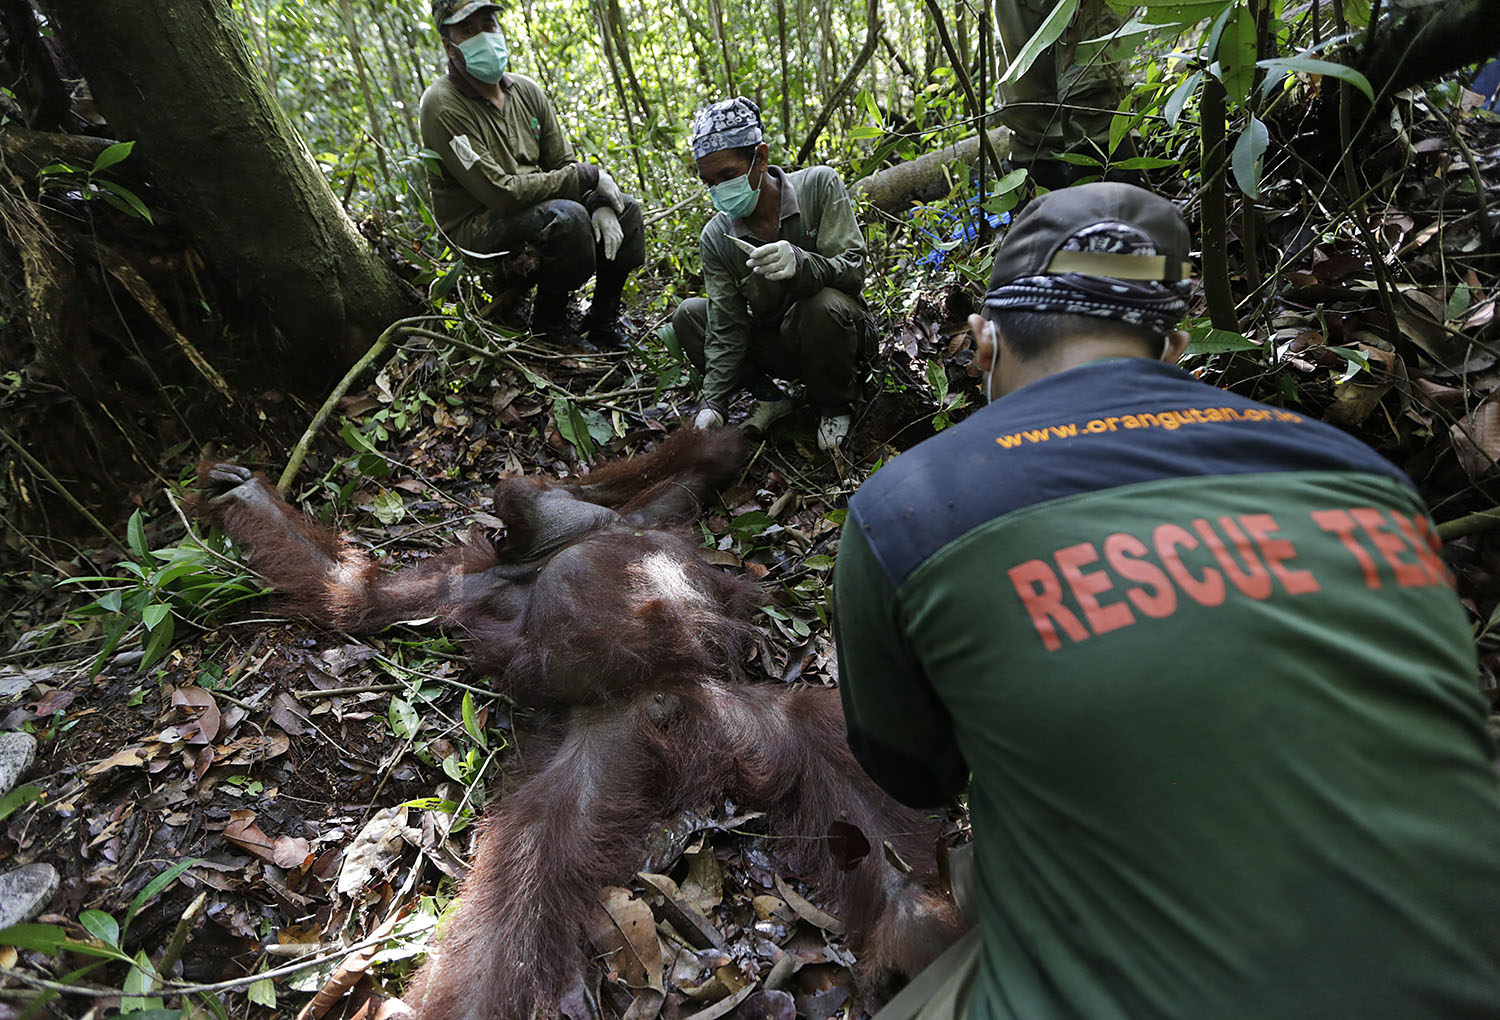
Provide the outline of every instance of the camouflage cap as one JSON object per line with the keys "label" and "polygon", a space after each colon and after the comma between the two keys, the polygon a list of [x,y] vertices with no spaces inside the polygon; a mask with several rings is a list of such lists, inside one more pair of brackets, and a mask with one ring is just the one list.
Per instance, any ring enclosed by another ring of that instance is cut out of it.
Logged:
{"label": "camouflage cap", "polygon": [[1100,182],[1052,191],[1034,200],[1014,221],[995,256],[983,310],[990,318],[1006,310],[1063,313],[1118,320],[1163,334],[1175,328],[1186,311],[1191,288],[1190,233],[1174,203],[1131,184]]}
{"label": "camouflage cap", "polygon": [[476,12],[487,8],[499,10],[499,5],[491,0],[432,0],[432,12],[435,23],[440,27],[457,23]]}
{"label": "camouflage cap", "polygon": [[1016,217],[997,252],[990,279],[991,289],[1021,278],[1064,273],[1174,283],[1190,275],[1188,227],[1173,203],[1140,187],[1122,183],[1099,182],[1051,191],[1035,199]]}

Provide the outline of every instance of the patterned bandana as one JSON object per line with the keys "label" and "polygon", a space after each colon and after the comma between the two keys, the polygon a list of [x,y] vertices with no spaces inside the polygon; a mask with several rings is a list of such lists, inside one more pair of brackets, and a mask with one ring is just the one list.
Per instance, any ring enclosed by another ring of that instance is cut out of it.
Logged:
{"label": "patterned bandana", "polygon": [[[996,287],[986,294],[984,308],[991,312],[1007,309],[1076,314],[1119,320],[1165,334],[1178,326],[1187,308],[1192,281],[1184,280],[1169,284],[1158,281],[1124,280],[1073,272],[1025,276]],[[1151,238],[1138,228],[1113,220],[1092,225],[1074,233],[1058,249],[1062,251],[1154,256],[1160,253]]]}
{"label": "patterned bandana", "polygon": [[695,115],[692,125],[692,152],[695,160],[715,151],[761,144],[763,133],[758,107],[751,99],[741,96],[715,103],[703,108]]}

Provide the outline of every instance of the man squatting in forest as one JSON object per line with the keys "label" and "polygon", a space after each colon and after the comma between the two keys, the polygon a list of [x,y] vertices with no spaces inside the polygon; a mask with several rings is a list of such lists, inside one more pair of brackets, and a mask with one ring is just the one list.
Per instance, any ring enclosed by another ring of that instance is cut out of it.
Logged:
{"label": "man squatting in forest", "polygon": [[989,407],[887,463],[852,499],[835,570],[835,628],[850,747],[872,777],[900,801],[936,807],[967,788],[975,840],[977,928],[898,996],[896,1016],[1045,1019],[1488,1018],[1500,1015],[1500,797],[1470,631],[1422,501],[1400,470],[1337,428],[1207,386],[1173,366],[1189,339],[1176,327],[1186,308],[1188,229],[1171,203],[1125,183],[1090,183],[1044,194],[1021,212],[997,253],[982,315],[970,319]]}
{"label": "man squatting in forest", "polygon": [[598,347],[621,345],[618,316],[627,273],[644,264],[644,228],[638,202],[622,193],[606,170],[593,164],[577,162],[550,100],[534,80],[508,71],[508,49],[497,19],[498,6],[486,0],[433,0],[432,9],[449,61],[448,73],[426,89],[421,99],[419,119],[423,145],[441,155],[444,173],[429,175],[437,224],[452,242],[471,253],[492,254],[534,251],[537,261],[514,285],[518,292],[537,285],[531,324],[533,331],[558,346],[580,343],[568,317],[571,294],[597,272],[592,305],[583,322],[589,341]]}
{"label": "man squatting in forest", "polygon": [[817,438],[820,450],[837,449],[850,429],[852,403],[859,391],[859,367],[869,335],[867,310],[862,298],[866,246],[844,184],[833,169],[818,165],[789,173],[769,163],[758,106],[748,98],[738,97],[708,105],[693,119],[692,150],[700,175],[718,212],[704,227],[699,241],[707,296],[683,301],[662,334],[674,337],[703,377],[703,402],[693,421],[699,429],[724,424],[728,403],[743,385],[758,399],[744,426],[762,430],[792,410],[792,402],[770,377],[802,379],[808,399],[821,412]]}

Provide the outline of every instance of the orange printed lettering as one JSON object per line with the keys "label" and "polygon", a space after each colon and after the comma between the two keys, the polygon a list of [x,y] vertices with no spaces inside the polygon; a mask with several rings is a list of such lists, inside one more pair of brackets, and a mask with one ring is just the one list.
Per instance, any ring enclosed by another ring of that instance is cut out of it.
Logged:
{"label": "orange printed lettering", "polygon": [[1192,525],[1235,587],[1248,597],[1259,600],[1269,597],[1272,589],[1271,578],[1252,550],[1250,542],[1229,517],[1221,517],[1218,522],[1245,562],[1245,569],[1241,569],[1208,521],[1202,518],[1194,519]]}
{"label": "orange printed lettering", "polygon": [[1182,562],[1177,551],[1178,547],[1190,549],[1196,548],[1199,542],[1190,532],[1175,524],[1161,524],[1154,529],[1152,539],[1158,558],[1179,588],[1200,605],[1212,607],[1223,603],[1226,589],[1222,574],[1211,568],[1205,568],[1202,577],[1194,577]]}
{"label": "orange printed lettering", "polygon": [[1123,578],[1147,586],[1153,591],[1150,595],[1141,587],[1133,587],[1126,590],[1126,597],[1141,612],[1153,618],[1163,618],[1171,615],[1177,608],[1176,593],[1165,573],[1151,563],[1140,558],[1148,555],[1149,549],[1143,541],[1125,532],[1108,535],[1104,543],[1104,555],[1110,567]]}
{"label": "orange printed lettering", "polygon": [[1095,634],[1101,634],[1133,624],[1135,620],[1128,606],[1120,601],[1107,606],[1100,605],[1096,596],[1114,587],[1108,572],[1100,569],[1085,573],[1081,568],[1099,560],[1098,553],[1092,543],[1082,543],[1057,550],[1054,559]]}
{"label": "orange printed lettering", "polygon": [[1297,552],[1289,539],[1273,537],[1279,530],[1279,526],[1270,514],[1241,515],[1240,522],[1255,541],[1267,566],[1288,594],[1294,595],[1318,592],[1320,587],[1315,577],[1309,570],[1288,568],[1285,564],[1296,556]]}
{"label": "orange printed lettering", "polygon": [[1356,525],[1350,514],[1342,510],[1323,510],[1311,512],[1311,518],[1320,529],[1335,533],[1362,569],[1367,587],[1374,589],[1379,588],[1381,583],[1374,560],[1358,541],[1354,533]]}
{"label": "orange printed lettering", "polygon": [[1398,511],[1393,510],[1388,513],[1417,556],[1418,561],[1426,570],[1430,584],[1450,584],[1446,565],[1431,543],[1421,532],[1425,530],[1430,537],[1431,532],[1424,528],[1419,529],[1419,524],[1426,525],[1426,517],[1419,517],[1416,522]]}
{"label": "orange printed lettering", "polygon": [[1360,524],[1392,568],[1398,585],[1405,587],[1418,587],[1429,583],[1426,568],[1401,558],[1400,554],[1407,550],[1407,545],[1400,536],[1386,529],[1388,522],[1380,511],[1372,507],[1351,508],[1352,517]]}
{"label": "orange printed lettering", "polygon": [[1008,574],[1047,651],[1055,651],[1063,646],[1057,632],[1059,626],[1075,643],[1087,639],[1089,633],[1072,613],[1062,605],[1062,589],[1052,569],[1043,560],[1031,560],[1010,569]]}

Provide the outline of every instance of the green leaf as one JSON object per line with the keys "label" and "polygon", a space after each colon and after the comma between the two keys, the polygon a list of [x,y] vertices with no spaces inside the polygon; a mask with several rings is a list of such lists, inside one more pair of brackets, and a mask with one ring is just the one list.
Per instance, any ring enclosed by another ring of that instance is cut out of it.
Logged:
{"label": "green leaf", "polygon": [[1269,144],[1268,132],[1264,124],[1252,114],[1249,124],[1240,134],[1234,146],[1231,157],[1231,163],[1235,179],[1242,192],[1253,199],[1258,197],[1261,168],[1261,159]]}
{"label": "green leaf", "polygon": [[101,152],[94,161],[90,174],[96,174],[122,161],[130,155],[135,143],[134,140],[112,144]]}
{"label": "green leaf", "polygon": [[1460,318],[1468,311],[1471,299],[1470,290],[1467,284],[1461,282],[1455,288],[1446,306],[1445,315],[1446,320],[1456,320]]}
{"label": "green leaf", "polygon": [[277,995],[273,980],[269,978],[262,978],[252,983],[247,989],[247,997],[251,1002],[261,1006],[274,1009],[277,1003]]}
{"label": "green leaf", "polygon": [[106,611],[113,613],[118,613],[121,611],[123,595],[121,591],[116,590],[108,592],[97,600],[95,604]]}
{"label": "green leaf", "polygon": [[375,517],[384,525],[391,526],[402,520],[406,514],[404,502],[398,492],[382,488],[374,499],[370,508]]}
{"label": "green leaf", "polygon": [[108,945],[118,947],[120,936],[120,926],[112,916],[102,911],[94,909],[88,909],[79,914],[78,920],[81,926],[93,936]]}
{"label": "green leaf", "polygon": [[0,929],[0,944],[40,952],[50,956],[56,956],[65,951],[109,959],[129,961],[129,957],[112,946],[104,946],[69,938],[66,931],[58,925],[27,923]]}
{"label": "green leaf", "polygon": [[1003,86],[1014,82],[1027,72],[1039,56],[1061,36],[1072,19],[1080,0],[1062,0],[1054,8],[1035,33],[1011,60],[1009,66],[997,85]]}
{"label": "green leaf", "polygon": [[161,624],[162,620],[169,616],[170,610],[166,604],[154,603],[145,607],[142,611],[142,621],[148,630],[153,631]]}
{"label": "green leaf", "polygon": [[403,699],[392,697],[388,713],[389,719],[393,731],[397,737],[403,740],[408,740],[415,736],[421,726],[421,718],[413,706]]}
{"label": "green leaf", "polygon": [[1111,163],[1112,168],[1122,170],[1156,169],[1180,165],[1180,160],[1161,157],[1136,156],[1120,161]]}
{"label": "green leaf", "polygon": [[466,691],[463,696],[461,710],[463,724],[466,731],[474,741],[482,747],[487,747],[487,739],[482,729],[478,723],[474,700],[471,692]]}
{"label": "green leaf", "polygon": [[133,966],[126,976],[121,989],[125,994],[121,1001],[122,1015],[136,1015],[161,1009],[163,998],[145,996],[157,986],[155,971],[144,949],[138,952]]}
{"label": "green leaf", "polygon": [[[130,1012],[124,1012],[120,1014],[119,1020],[178,1020],[182,1015],[181,1009],[170,1009],[158,1006]],[[160,1003],[161,998],[153,998],[149,1000],[136,1000]],[[122,1000],[122,1008],[124,1007],[127,1000]]]}
{"label": "green leaf", "polygon": [[1256,29],[1253,11],[1248,3],[1242,2],[1229,17],[1219,43],[1216,55],[1220,66],[1220,78],[1224,85],[1227,97],[1237,105],[1242,105],[1249,96],[1255,70],[1256,42]]}
{"label": "green leaf", "polygon": [[140,909],[158,895],[187,870],[197,864],[202,862],[203,858],[193,857],[176,863],[151,881],[138,892],[128,907],[123,921],[127,928]]}
{"label": "green leaf", "polygon": [[150,550],[144,532],[143,517],[140,509],[136,509],[129,519],[127,527],[127,536],[130,547],[137,557],[143,560],[149,559]]}
{"label": "green leaf", "polygon": [[881,137],[884,132],[882,128],[876,126],[866,125],[860,125],[853,127],[850,131],[849,136],[851,140],[866,140]]}
{"label": "green leaf", "polygon": [[823,555],[816,555],[806,558],[803,565],[810,569],[820,571],[829,569],[833,567],[835,562],[833,556]]}
{"label": "green leaf", "polygon": [[44,794],[40,787],[33,785],[25,785],[12,790],[0,798],[0,820],[2,820],[24,805],[44,800]]}
{"label": "green leaf", "polygon": [[1190,355],[1200,355],[1224,353],[1248,350],[1259,350],[1259,345],[1236,332],[1209,328],[1200,337],[1195,329],[1194,336],[1186,348],[1186,353]]}
{"label": "green leaf", "polygon": [[149,635],[139,667],[142,672],[154,665],[170,651],[174,635],[175,625],[174,618],[169,615],[164,618],[164,623],[155,629],[148,631]]}
{"label": "green leaf", "polygon": [[935,394],[938,405],[942,406],[948,394],[949,384],[946,371],[942,365],[935,360],[929,359],[927,363],[926,377]]}
{"label": "green leaf", "polygon": [[1172,92],[1163,108],[1163,115],[1169,125],[1175,127],[1187,100],[1195,94],[1202,80],[1203,71],[1196,71],[1184,79]]}
{"label": "green leaf", "polygon": [[1141,20],[1154,25],[1185,25],[1194,24],[1220,15],[1233,0],[1142,0],[1136,5],[1142,8]]}
{"label": "green leaf", "polygon": [[1262,87],[1262,92],[1268,94],[1287,73],[1296,72],[1321,75],[1345,81],[1357,88],[1373,103],[1375,97],[1371,84],[1366,76],[1354,68],[1335,62],[1304,56],[1293,56],[1260,61],[1257,66],[1266,69],[1269,73]]}
{"label": "green leaf", "polygon": [[583,460],[591,459],[595,451],[595,446],[586,423],[574,402],[558,395],[554,400],[553,406],[554,416],[560,435],[576,449]]}
{"label": "green leaf", "polygon": [[140,198],[128,188],[108,180],[92,180],[94,188],[102,189],[102,197],[115,207],[128,214],[137,216],[149,223],[154,223],[151,213]]}

